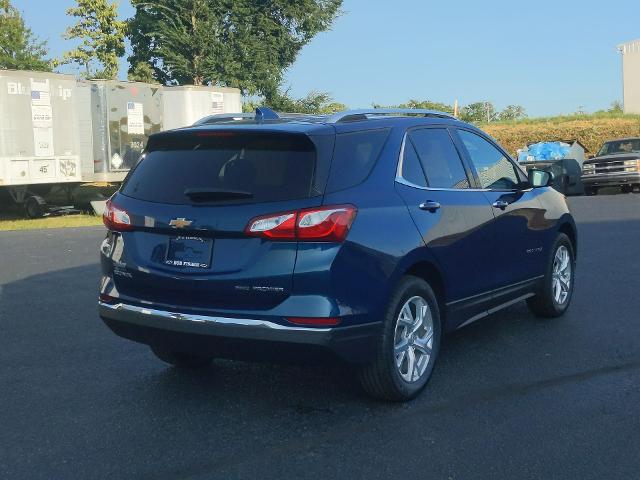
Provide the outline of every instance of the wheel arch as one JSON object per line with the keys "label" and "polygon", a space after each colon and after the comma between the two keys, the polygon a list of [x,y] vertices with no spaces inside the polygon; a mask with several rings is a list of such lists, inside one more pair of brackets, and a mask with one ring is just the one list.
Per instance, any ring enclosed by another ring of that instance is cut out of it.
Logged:
{"label": "wheel arch", "polygon": [[577,229],[574,222],[567,218],[560,222],[558,232],[567,235],[571,241],[574,253],[574,258],[577,258],[578,246]]}
{"label": "wheel arch", "polygon": [[406,257],[404,261],[399,265],[394,276],[394,280],[393,284],[397,285],[404,276],[411,275],[423,279],[430,285],[434,292],[438,301],[441,320],[444,325],[447,315],[446,309],[447,291],[445,277],[435,260],[426,249],[419,249]]}
{"label": "wheel arch", "polygon": [[446,290],[443,276],[437,267],[433,264],[427,261],[424,261],[413,264],[404,274],[415,276],[424,280],[430,285],[436,295],[438,301],[441,317],[445,317],[446,295]]}

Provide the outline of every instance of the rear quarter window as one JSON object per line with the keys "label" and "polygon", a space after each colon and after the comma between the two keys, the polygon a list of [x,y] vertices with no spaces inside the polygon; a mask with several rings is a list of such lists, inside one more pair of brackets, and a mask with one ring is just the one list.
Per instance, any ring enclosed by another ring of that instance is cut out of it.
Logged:
{"label": "rear quarter window", "polygon": [[327,192],[333,192],[346,189],[362,183],[370,174],[386,142],[390,129],[378,129],[337,134],[335,144],[333,159],[327,188]]}

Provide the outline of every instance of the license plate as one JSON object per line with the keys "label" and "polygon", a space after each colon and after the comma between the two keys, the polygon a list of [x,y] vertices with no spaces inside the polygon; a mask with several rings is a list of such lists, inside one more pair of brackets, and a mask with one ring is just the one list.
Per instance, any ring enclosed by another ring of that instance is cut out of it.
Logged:
{"label": "license plate", "polygon": [[210,239],[205,239],[200,237],[180,236],[169,239],[166,257],[165,264],[176,267],[199,268],[205,269],[211,267],[211,262],[213,241]]}

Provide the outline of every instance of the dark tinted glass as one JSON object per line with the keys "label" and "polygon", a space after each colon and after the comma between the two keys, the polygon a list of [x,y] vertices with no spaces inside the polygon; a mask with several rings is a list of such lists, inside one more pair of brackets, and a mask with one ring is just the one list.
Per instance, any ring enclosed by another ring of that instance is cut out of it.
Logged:
{"label": "dark tinted glass", "polygon": [[505,155],[484,139],[476,134],[467,131],[461,130],[459,132],[461,138],[480,179],[481,187],[486,189],[507,190],[516,189],[520,182],[520,180],[516,173],[514,165],[505,157]]}
{"label": "dark tinted glass", "polygon": [[402,168],[402,177],[409,182],[417,186],[426,187],[427,183],[418,156],[412,143],[407,140],[405,144]]}
{"label": "dark tinted glass", "polygon": [[598,156],[605,155],[619,154],[632,153],[636,153],[640,152],[640,139],[625,139],[605,143],[598,154]]}
{"label": "dark tinted glass", "polygon": [[411,132],[410,137],[421,160],[427,178],[428,186],[434,188],[469,189],[468,179],[457,151],[447,130],[443,129],[422,129]]}
{"label": "dark tinted glass", "polygon": [[218,134],[200,137],[194,134],[163,138],[160,143],[156,142],[127,179],[121,190],[124,195],[146,201],[176,204],[190,204],[193,200],[184,194],[187,189],[249,192],[254,196],[244,199],[225,199],[223,195],[217,201],[251,202],[278,201],[310,197],[322,193],[313,191],[312,186],[316,156],[314,145],[306,136],[273,134]]}
{"label": "dark tinted glass", "polygon": [[362,183],[369,175],[386,141],[389,131],[388,129],[377,129],[336,135],[336,140],[329,182],[327,190],[331,192],[345,189]]}

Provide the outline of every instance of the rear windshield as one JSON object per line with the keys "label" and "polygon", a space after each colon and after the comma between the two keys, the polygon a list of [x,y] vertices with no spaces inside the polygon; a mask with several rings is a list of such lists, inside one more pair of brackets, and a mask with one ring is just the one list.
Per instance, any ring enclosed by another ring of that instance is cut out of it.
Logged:
{"label": "rear windshield", "polygon": [[[202,132],[198,134],[162,137],[150,146],[150,150],[130,174],[121,188],[121,194],[145,201],[175,204],[189,204],[197,202],[230,202],[237,203],[279,201],[307,198],[321,194],[314,186],[314,175],[316,164],[316,150],[312,141],[305,135],[271,133],[267,134],[218,132]],[[194,199],[193,191],[205,193]],[[217,194],[207,196],[211,192]]]}

